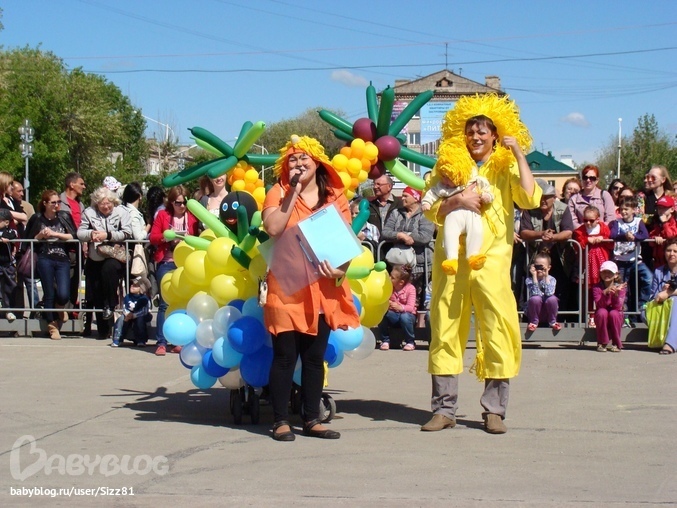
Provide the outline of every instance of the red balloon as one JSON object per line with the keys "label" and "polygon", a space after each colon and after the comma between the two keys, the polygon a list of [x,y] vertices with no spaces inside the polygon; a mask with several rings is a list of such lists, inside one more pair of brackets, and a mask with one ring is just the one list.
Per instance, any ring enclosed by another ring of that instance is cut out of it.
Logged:
{"label": "red balloon", "polygon": [[360,138],[366,142],[371,141],[373,142],[376,137],[376,126],[373,121],[369,118],[360,118],[354,122],[352,131],[355,138]]}
{"label": "red balloon", "polygon": [[375,145],[376,145],[379,151],[378,156],[380,160],[385,161],[390,161],[395,159],[399,155],[401,148],[399,141],[395,137],[391,136],[382,136],[375,141]]}
{"label": "red balloon", "polygon": [[368,178],[375,180],[380,177],[384,175],[386,173],[386,169],[385,166],[382,161],[378,161],[375,165],[372,166],[368,174]]}

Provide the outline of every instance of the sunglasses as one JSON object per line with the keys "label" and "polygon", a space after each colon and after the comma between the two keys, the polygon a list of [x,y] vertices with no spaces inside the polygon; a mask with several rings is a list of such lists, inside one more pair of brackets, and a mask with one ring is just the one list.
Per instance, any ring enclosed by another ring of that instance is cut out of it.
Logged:
{"label": "sunglasses", "polygon": [[63,202],[60,200],[56,201],[49,201],[48,203],[52,205],[59,205]]}
{"label": "sunglasses", "polygon": [[186,202],[187,201],[182,200],[182,201],[175,200],[174,202],[173,200],[173,204],[180,206],[185,206]]}
{"label": "sunglasses", "polygon": [[623,189],[625,187],[621,186],[616,186],[612,187],[612,190],[615,191],[619,191]]}
{"label": "sunglasses", "polygon": [[651,182],[655,182],[656,180],[657,179],[653,176],[646,176],[645,178],[644,176],[644,181]]}
{"label": "sunglasses", "polygon": [[582,179],[582,180],[587,181],[591,181],[593,182],[598,180],[599,179],[595,176],[584,176]]}
{"label": "sunglasses", "polygon": [[535,269],[538,270],[544,270],[545,268],[545,266],[541,264],[538,264],[534,265]]}
{"label": "sunglasses", "polygon": [[592,223],[594,223],[598,220],[596,219],[585,219],[583,222],[587,224]]}

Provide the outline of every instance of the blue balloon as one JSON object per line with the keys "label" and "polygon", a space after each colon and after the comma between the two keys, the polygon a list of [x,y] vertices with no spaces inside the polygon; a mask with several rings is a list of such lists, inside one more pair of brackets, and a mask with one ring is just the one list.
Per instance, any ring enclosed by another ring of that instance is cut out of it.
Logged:
{"label": "blue balloon", "polygon": [[339,329],[331,331],[330,336],[330,341],[332,338],[339,350],[349,351],[354,349],[359,346],[363,339],[364,332],[361,326],[357,328],[349,328],[346,330]]}
{"label": "blue balloon", "polygon": [[362,306],[362,305],[358,297],[354,294],[352,295],[353,299],[353,302],[359,316],[361,314]]}
{"label": "blue balloon", "polygon": [[202,389],[207,389],[212,387],[216,382],[217,378],[209,375],[201,365],[199,365],[192,368],[190,376],[193,383],[197,388]]}
{"label": "blue balloon", "polygon": [[212,355],[215,362],[222,367],[228,368],[229,369],[238,366],[243,355],[232,348],[229,341],[222,337],[214,343],[212,350]]}
{"label": "blue balloon", "polygon": [[269,376],[273,358],[273,352],[272,348],[262,347],[253,354],[243,356],[240,366],[240,373],[244,381],[251,386],[256,387],[261,387],[266,386],[269,382]]}
{"label": "blue balloon", "polygon": [[245,355],[253,354],[264,345],[266,331],[262,323],[255,318],[250,316],[244,316],[233,323],[227,331],[227,338],[234,350]]}
{"label": "blue balloon", "polygon": [[235,299],[228,303],[228,305],[237,308],[241,313],[242,311],[244,303],[244,300],[240,299]]}
{"label": "blue balloon", "polygon": [[336,356],[333,362],[328,362],[328,367],[330,368],[334,368],[338,366],[342,363],[344,358],[344,354],[343,350],[339,349],[338,348]]}
{"label": "blue balloon", "polygon": [[202,365],[206,373],[211,376],[218,378],[225,375],[231,369],[220,366],[216,363],[213,357],[212,350],[206,352],[202,359]]}
{"label": "blue balloon", "polygon": [[250,316],[255,318],[263,323],[263,309],[258,303],[258,298],[253,297],[246,300],[243,305],[242,310],[242,316]]}
{"label": "blue balloon", "polygon": [[186,368],[190,370],[194,367],[184,362],[180,356],[179,354],[179,359],[181,364]]}
{"label": "blue balloon", "polygon": [[195,339],[197,328],[197,323],[186,314],[177,313],[173,313],[167,317],[163,326],[163,332],[168,343],[179,346],[183,346],[191,342]]}
{"label": "blue balloon", "polygon": [[331,337],[330,338],[325,351],[324,360],[330,365],[336,361],[338,354],[339,350],[334,341]]}

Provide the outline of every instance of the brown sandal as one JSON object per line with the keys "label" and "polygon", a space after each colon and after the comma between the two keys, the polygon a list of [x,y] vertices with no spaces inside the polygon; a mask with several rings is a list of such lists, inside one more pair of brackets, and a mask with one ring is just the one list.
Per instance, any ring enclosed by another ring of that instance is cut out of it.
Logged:
{"label": "brown sandal", "polygon": [[673,347],[666,343],[660,351],[659,354],[664,355],[670,355],[674,353],[675,353],[675,351]]}

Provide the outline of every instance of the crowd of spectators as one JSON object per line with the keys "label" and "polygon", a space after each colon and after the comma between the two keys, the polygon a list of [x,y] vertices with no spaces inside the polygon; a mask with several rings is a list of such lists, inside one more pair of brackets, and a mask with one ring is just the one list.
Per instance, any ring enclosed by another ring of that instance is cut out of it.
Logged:
{"label": "crowd of spectators", "polygon": [[[111,176],[91,192],[89,207],[81,199],[87,187],[80,173],[68,173],[63,191],[47,190],[42,193],[37,212],[23,198],[23,185],[6,172],[0,174],[0,237],[9,247],[0,250],[2,307],[41,311],[51,338],[58,339],[61,326],[79,307],[86,308],[84,334],[91,334],[92,316],[95,320],[99,339],[112,337],[115,312],[123,309],[124,283],[129,280],[130,251],[122,253],[111,247],[137,241],[144,243],[148,256],[149,301],[153,299],[158,311],[156,353],[179,352],[163,338],[162,325],[166,308],[159,286],[163,275],[175,268],[172,253],[177,240],[166,242],[163,233],[169,228],[180,234],[198,234],[202,225],[185,207],[190,194],[182,185],[166,190],[154,185],[145,194],[137,181],[123,185]],[[595,299],[591,291],[600,281],[600,268],[606,260],[616,263],[619,281],[627,287],[623,305],[626,326],[639,319],[643,306],[655,296],[655,272],[665,267],[664,249],[668,240],[677,237],[674,190],[666,167],[654,166],[645,174],[643,190],[637,192],[620,179],[614,179],[605,190],[600,185],[599,168],[588,164],[577,178],[569,178],[559,191],[544,180],[536,180],[543,192],[539,208],[515,211],[512,273],[513,291],[518,309],[526,315],[534,281],[543,277],[533,266],[548,264],[547,278],[552,278],[559,316],[533,311],[528,320],[531,329],[547,325],[558,329],[560,321],[578,321],[581,308],[590,318],[587,326],[594,326]],[[360,200],[368,199],[370,218],[360,234],[361,241],[370,244],[378,259],[385,260],[391,247],[410,248],[415,255],[411,267],[411,282],[416,290],[416,310],[422,311],[430,279],[429,270],[436,227],[421,214],[421,192],[407,187],[400,197],[393,195],[394,181],[386,174],[373,181],[373,196],[353,201],[353,215],[358,212]],[[211,213],[218,213],[219,204],[227,194],[225,178],[204,179],[196,197]],[[33,278],[11,269],[23,256],[35,254]],[[579,299],[578,285],[586,281],[589,285],[583,301]],[[23,316],[19,311],[0,314],[10,321]],[[82,273],[85,279],[84,302],[78,299]],[[35,239],[36,243],[11,241],[13,230],[17,239]],[[42,280],[42,299],[35,281]]]}

